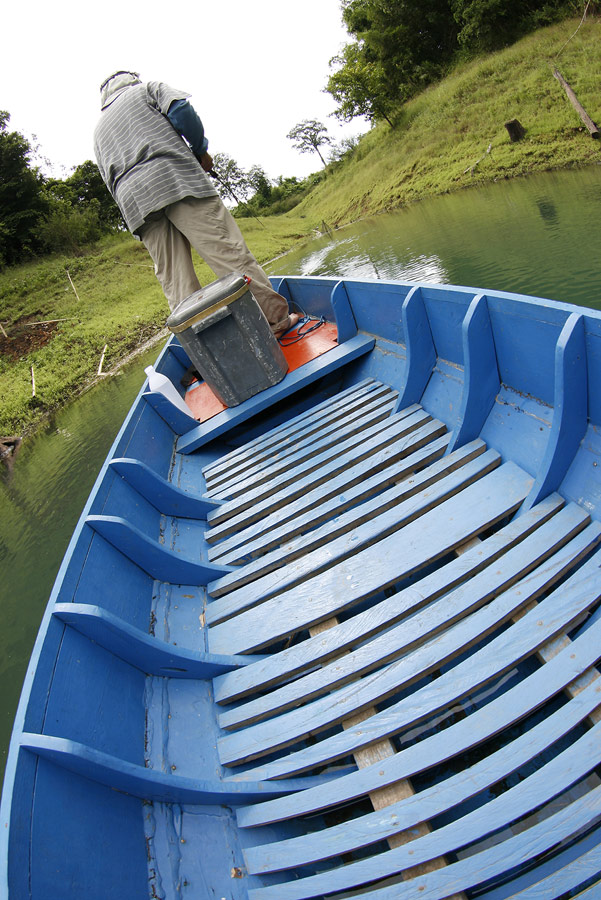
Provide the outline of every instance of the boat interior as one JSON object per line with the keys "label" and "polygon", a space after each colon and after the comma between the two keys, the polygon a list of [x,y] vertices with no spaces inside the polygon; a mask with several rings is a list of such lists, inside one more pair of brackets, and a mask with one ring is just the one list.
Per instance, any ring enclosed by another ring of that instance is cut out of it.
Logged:
{"label": "boat interior", "polygon": [[[601,313],[534,298],[450,286],[293,277],[272,280],[294,309],[330,323],[291,343],[298,357],[283,381],[238,406],[199,413],[196,383],[185,394],[190,416],[144,386],[102,469],[64,561],[40,631],[16,723],[6,777],[12,793],[4,836],[8,883],[14,897],[300,900],[315,898],[382,900],[486,897],[492,900],[598,896],[601,861],[601,683],[597,663],[601,655]],[[190,362],[175,337],[171,337],[155,367],[178,387]]]}

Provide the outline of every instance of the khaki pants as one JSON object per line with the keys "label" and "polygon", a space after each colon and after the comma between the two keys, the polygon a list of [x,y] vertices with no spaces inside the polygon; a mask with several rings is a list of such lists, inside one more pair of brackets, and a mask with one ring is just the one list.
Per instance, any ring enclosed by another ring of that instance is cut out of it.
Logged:
{"label": "khaki pants", "polygon": [[267,277],[247,247],[240,229],[219,197],[187,198],[170,205],[149,217],[139,231],[139,235],[154,261],[156,274],[172,311],[184,299],[201,287],[192,262],[191,245],[218,277],[237,271],[252,278],[251,290],[275,332],[286,325],[288,310],[287,300],[273,290]]}

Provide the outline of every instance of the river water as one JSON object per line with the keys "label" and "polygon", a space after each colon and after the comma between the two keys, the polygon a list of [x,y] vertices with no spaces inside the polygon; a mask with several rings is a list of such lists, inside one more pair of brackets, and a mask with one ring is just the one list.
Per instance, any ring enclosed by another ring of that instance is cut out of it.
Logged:
{"label": "river water", "polygon": [[[581,170],[508,181],[418,203],[395,213],[371,218],[320,237],[266,267],[270,274],[299,274],[437,282],[519,292],[601,309],[601,165]],[[3,626],[0,635],[0,766],[3,770],[14,715],[27,665],[44,608],[68,541],[103,461],[132,402],[144,381],[144,367],[155,359],[158,349],[136,360],[118,376],[106,380],[58,413],[41,433],[25,443],[10,473],[4,472],[0,479],[0,602]]]}

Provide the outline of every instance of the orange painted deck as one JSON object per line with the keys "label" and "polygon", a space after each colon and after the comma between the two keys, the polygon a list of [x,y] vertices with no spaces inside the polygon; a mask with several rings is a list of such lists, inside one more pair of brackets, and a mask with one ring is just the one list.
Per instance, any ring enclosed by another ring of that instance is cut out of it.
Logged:
{"label": "orange painted deck", "polygon": [[[281,345],[289,367],[288,372],[293,371],[337,346],[337,329],[335,324],[326,322],[314,331],[307,334],[299,340],[294,341],[298,336],[297,328],[293,329],[286,334]],[[227,408],[215,395],[205,382],[199,382],[192,385],[188,390],[185,396],[185,400],[195,419],[202,423],[213,417]]]}

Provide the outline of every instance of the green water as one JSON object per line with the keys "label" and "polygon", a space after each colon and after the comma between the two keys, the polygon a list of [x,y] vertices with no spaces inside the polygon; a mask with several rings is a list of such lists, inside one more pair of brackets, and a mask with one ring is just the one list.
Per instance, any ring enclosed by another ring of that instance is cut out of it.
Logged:
{"label": "green water", "polygon": [[332,238],[325,236],[271,264],[269,274],[299,274],[435,282],[517,292],[601,309],[601,164],[578,172],[562,172],[494,184],[417,203],[396,213],[375,217],[335,231]]}
{"label": "green water", "polygon": [[[442,282],[513,291],[601,308],[601,240],[598,232],[601,213],[601,165],[579,172],[567,172],[502,183],[420,203],[397,213],[373,218],[335,232],[333,238],[323,237],[270,265],[269,274],[314,274],[366,278],[396,278],[417,281]],[[0,603],[3,615],[0,636],[0,763],[3,767],[20,690],[44,608],[68,541],[98,472],[128,410],[144,379],[143,368],[157,356],[157,349],[132,363],[122,375],[109,379],[60,412],[48,427],[24,445],[9,477],[0,478]]]}

